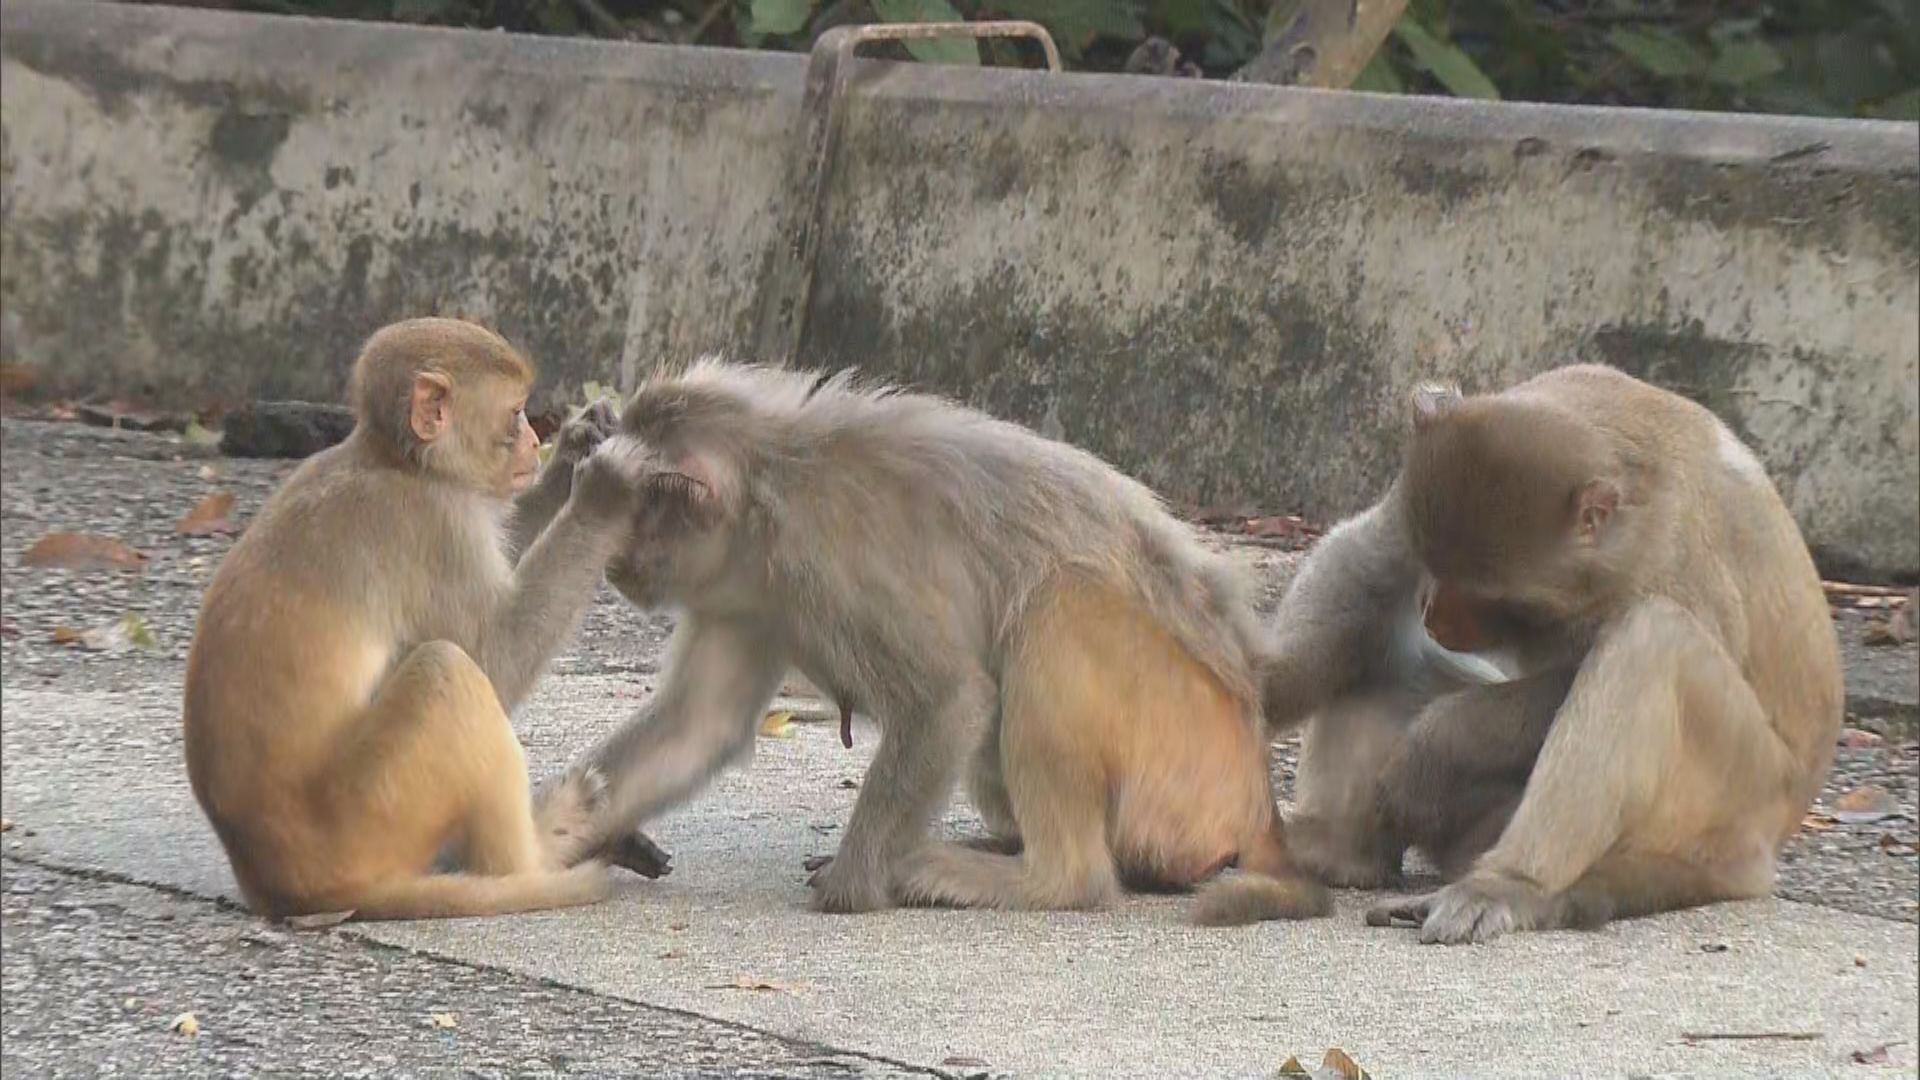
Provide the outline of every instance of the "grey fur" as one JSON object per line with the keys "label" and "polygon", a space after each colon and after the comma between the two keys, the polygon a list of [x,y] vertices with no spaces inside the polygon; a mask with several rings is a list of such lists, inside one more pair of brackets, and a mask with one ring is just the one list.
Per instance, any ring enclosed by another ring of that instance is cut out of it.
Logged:
{"label": "grey fur", "polygon": [[[753,728],[790,663],[835,701],[851,701],[880,724],[883,737],[837,857],[818,873],[819,903],[828,910],[865,910],[893,903],[893,871],[945,805],[964,757],[988,735],[998,714],[1000,667],[1035,590],[1068,570],[1133,595],[1237,696],[1258,701],[1252,669],[1261,639],[1243,578],[1166,512],[1156,495],[1085,452],[935,397],[855,384],[852,377],[705,361],[642,389],[626,407],[622,434],[646,445],[663,475],[690,470],[696,477],[663,498],[653,525],[609,569],[609,580],[637,605],[683,607],[663,687],[638,714],[575,768],[608,774],[612,788],[596,839],[610,838],[694,795],[720,766],[751,753]],[[686,524],[700,514],[685,491],[705,492],[738,524],[704,533]],[[975,755],[975,790],[992,790],[993,753]]]}

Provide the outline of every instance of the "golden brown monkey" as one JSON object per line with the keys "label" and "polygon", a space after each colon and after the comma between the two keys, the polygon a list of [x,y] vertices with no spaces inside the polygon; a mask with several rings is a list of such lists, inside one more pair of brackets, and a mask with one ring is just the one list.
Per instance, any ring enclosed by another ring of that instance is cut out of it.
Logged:
{"label": "golden brown monkey", "polygon": [[[709,362],[643,388],[628,405],[615,441],[642,448],[650,463],[647,505],[630,545],[608,567],[608,580],[637,605],[681,610],[661,688],[635,718],[592,752],[559,787],[605,784],[608,795],[585,849],[693,796],[719,768],[751,752],[756,725],[791,662],[828,696],[877,721],[881,740],[837,855],[814,873],[816,907],[856,913],[901,903],[1030,908],[1092,908],[1115,898],[1122,881],[1185,888],[1236,862],[1245,873],[1209,885],[1195,909],[1200,922],[1321,915],[1331,907],[1325,888],[1290,867],[1270,786],[1253,659],[1259,634],[1239,574],[1203,549],[1146,489],[1084,452],[931,396],[857,387],[846,378]],[[1009,855],[932,840],[928,835],[970,750],[972,801]]]}
{"label": "golden brown monkey", "polygon": [[[415,319],[386,326],[367,342],[352,371],[352,396],[359,423],[347,440],[305,461],[271,498],[222,563],[204,598],[187,666],[184,707],[186,762],[194,793],[224,846],[243,896],[254,910],[272,916],[349,912],[362,919],[476,915],[585,904],[607,895],[604,869],[557,854],[591,808],[591,798],[552,802],[543,821],[534,819],[523,752],[504,711],[522,699],[579,617],[636,511],[634,462],[605,447],[581,458],[594,439],[578,421],[538,481],[537,443],[523,413],[533,369],[505,340],[480,326],[449,319]],[[437,852],[451,840],[468,873],[431,873]],[[523,491],[518,521],[508,521],[515,491]],[[508,548],[531,540],[515,566]]]}
{"label": "golden brown monkey", "polygon": [[[1408,842],[1436,851],[1459,878],[1433,894],[1375,907],[1369,923],[1417,922],[1425,942],[1482,941],[1510,931],[1573,926],[1769,892],[1778,849],[1796,830],[1830,765],[1844,702],[1838,648],[1817,575],[1798,528],[1754,455],[1705,408],[1606,367],[1573,365],[1496,394],[1471,398],[1429,389],[1415,396],[1414,428],[1402,474],[1372,520],[1365,547],[1378,562],[1416,568],[1450,616],[1434,624],[1458,643],[1490,645],[1516,662],[1518,679],[1446,693],[1421,709],[1379,774],[1377,839],[1393,856]],[[1324,703],[1344,692],[1311,675],[1314,656],[1362,631],[1365,617],[1333,602],[1293,607],[1309,627],[1276,656],[1267,699]]]}

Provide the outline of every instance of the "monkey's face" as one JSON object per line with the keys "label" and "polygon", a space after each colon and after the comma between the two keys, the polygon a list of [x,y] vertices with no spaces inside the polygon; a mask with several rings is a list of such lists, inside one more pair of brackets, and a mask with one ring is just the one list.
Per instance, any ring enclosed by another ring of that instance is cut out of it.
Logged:
{"label": "monkey's face", "polygon": [[465,435],[467,455],[478,465],[476,471],[484,487],[493,495],[505,498],[529,486],[537,476],[539,468],[538,439],[526,417],[527,387],[498,382],[491,386],[481,386],[456,421],[455,433]]}
{"label": "monkey's face", "polygon": [[1430,576],[1444,588],[1438,595],[1445,611],[1470,615],[1469,623],[1504,623],[1515,628],[1579,620],[1593,601],[1607,562],[1601,549],[1618,495],[1603,477],[1610,459],[1588,430],[1563,416],[1482,401],[1465,403],[1427,421],[1414,435],[1403,475],[1409,539]]}

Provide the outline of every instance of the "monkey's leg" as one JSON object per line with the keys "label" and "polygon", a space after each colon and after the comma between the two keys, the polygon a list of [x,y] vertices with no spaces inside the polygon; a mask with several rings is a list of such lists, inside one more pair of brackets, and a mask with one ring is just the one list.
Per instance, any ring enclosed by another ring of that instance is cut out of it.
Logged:
{"label": "monkey's leg", "polygon": [[992,707],[994,684],[982,672],[956,681],[952,696],[943,705],[922,716],[891,714],[884,718],[881,740],[857,798],[846,833],[832,860],[812,875],[815,908],[831,913],[857,913],[892,906],[895,882],[904,858],[927,843],[926,831],[950,797],[959,763],[969,739],[978,736]]}
{"label": "monkey's leg", "polygon": [[[391,674],[355,725],[337,758],[323,766],[315,793],[319,816],[331,828],[330,840],[311,856],[332,881],[292,906],[315,910],[356,909],[361,918],[406,918],[525,911],[593,902],[606,896],[607,884],[599,866],[558,873],[544,863],[533,824],[523,751],[486,675],[458,645],[432,641],[415,648]],[[468,871],[481,876],[424,874],[450,826],[459,834]]]}
{"label": "monkey's leg", "polygon": [[1387,756],[1367,790],[1368,832],[1396,848],[1417,845],[1433,857],[1447,876],[1456,875],[1497,841],[1517,806],[1556,715],[1565,700],[1576,671],[1569,666],[1505,683],[1461,689],[1429,702]]}
{"label": "monkey's leg", "polygon": [[567,789],[604,787],[604,794],[581,799],[590,809],[591,819],[567,829],[573,853],[603,850],[644,821],[696,795],[724,764],[751,752],[754,732],[786,669],[786,659],[759,627],[690,614],[675,629],[661,687],[645,706],[564,775],[544,799],[579,798]]}
{"label": "monkey's leg", "polygon": [[1000,721],[997,713],[976,749],[970,763],[967,782],[970,801],[988,830],[990,838],[969,845],[1000,854],[1018,854],[1023,846],[1004,777]]}
{"label": "monkey's leg", "polygon": [[1075,725],[1058,710],[1080,710],[1071,719],[1085,719],[1088,708],[1106,704],[1079,650],[1054,647],[1026,648],[1009,668],[1001,712],[1002,757],[1011,809],[1024,842],[1020,856],[998,855],[943,843],[925,845],[909,859],[901,889],[908,903],[948,906],[1029,909],[1094,909],[1109,903],[1119,892],[1119,880],[1107,833],[1110,794],[1098,747],[1088,745],[1085,733],[1105,730],[1104,723]]}
{"label": "monkey's leg", "polygon": [[[1396,917],[1420,920],[1423,942],[1484,941],[1510,931],[1588,924],[1614,898],[1644,910],[1653,899],[1667,908],[1750,895],[1771,878],[1772,850],[1761,837],[1770,823],[1755,822],[1755,809],[1775,805],[1795,781],[1794,760],[1732,658],[1684,610],[1666,600],[1647,601],[1606,629],[1580,671],[1549,733],[1515,816],[1497,843],[1465,878],[1429,896],[1378,908],[1367,917],[1377,925]],[[1678,877],[1668,876],[1680,866],[1692,868]]]}
{"label": "monkey's leg", "polygon": [[1404,846],[1376,828],[1373,796],[1377,780],[1407,731],[1411,718],[1407,707],[1390,694],[1367,694],[1332,703],[1310,722],[1305,735],[1298,775],[1299,810],[1287,825],[1288,845],[1297,864],[1330,885],[1374,889],[1398,878]]}

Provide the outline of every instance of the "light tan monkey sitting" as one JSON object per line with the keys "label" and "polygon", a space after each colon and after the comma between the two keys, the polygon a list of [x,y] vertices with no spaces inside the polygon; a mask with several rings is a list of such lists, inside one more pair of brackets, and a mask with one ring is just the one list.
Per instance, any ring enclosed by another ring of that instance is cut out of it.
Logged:
{"label": "light tan monkey sitting", "polygon": [[1777,851],[1796,830],[1830,766],[1844,703],[1837,642],[1815,569],[1797,527],[1754,455],[1705,408],[1606,367],[1574,366],[1547,373],[1499,394],[1467,398],[1441,388],[1417,394],[1406,466],[1388,496],[1351,528],[1331,533],[1276,616],[1277,644],[1266,682],[1270,716],[1281,725],[1315,712],[1314,725],[1330,723],[1355,696],[1380,689],[1365,669],[1388,621],[1407,609],[1369,595],[1365,581],[1384,582],[1389,599],[1414,588],[1450,614],[1441,644],[1503,650],[1520,670],[1515,680],[1446,693],[1424,706],[1389,752],[1362,759],[1379,769],[1374,819],[1329,860],[1360,877],[1394,867],[1409,844],[1434,852],[1459,878],[1434,894],[1379,906],[1369,922],[1413,921],[1427,942],[1481,941],[1511,931],[1581,925],[1771,891]]}
{"label": "light tan monkey sitting", "polygon": [[[359,424],[346,441],[305,461],[268,502],[220,566],[205,596],[187,666],[184,708],[186,762],[193,789],[227,853],[242,893],[255,911],[275,916],[352,912],[362,919],[473,915],[585,904],[607,894],[606,873],[569,842],[591,800],[553,803],[545,821],[534,820],[523,753],[504,710],[522,699],[583,610],[637,511],[637,459],[594,446],[591,416],[562,433],[560,453],[536,482],[536,441],[523,412],[533,370],[505,340],[478,325],[446,319],[417,319],[388,326],[370,338],[354,366],[352,391]],[[451,839],[460,848],[466,874],[430,873],[437,852]],[[508,521],[515,490],[524,490],[517,520]]]}

